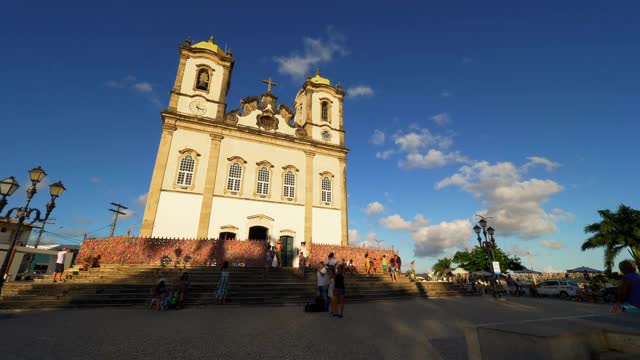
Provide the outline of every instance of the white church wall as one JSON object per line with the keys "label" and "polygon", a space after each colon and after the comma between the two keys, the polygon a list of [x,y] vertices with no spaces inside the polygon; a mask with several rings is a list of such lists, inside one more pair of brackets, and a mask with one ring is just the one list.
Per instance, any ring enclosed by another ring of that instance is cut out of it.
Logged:
{"label": "white church wall", "polygon": [[[328,125],[334,129],[339,129],[339,100],[328,92],[319,91],[312,94],[312,118],[314,119],[314,123],[318,125]],[[339,132],[334,130],[329,129],[326,127],[322,127],[314,126],[312,132],[312,139],[319,141],[327,141],[323,139],[321,134],[325,130],[329,131],[331,135],[329,142],[338,145],[340,144],[340,139]],[[330,108],[330,122],[325,122],[321,120],[321,99],[326,98],[331,100],[332,104]]]}
{"label": "white church wall", "polygon": [[202,198],[202,195],[175,192],[161,191],[152,237],[169,237],[192,238],[196,238]]}
{"label": "white church wall", "polygon": [[[245,116],[238,116],[238,125],[250,127],[254,128],[258,128],[257,123],[257,116],[262,112],[259,110],[255,110]],[[274,131],[277,133],[295,136],[295,129],[288,124],[283,117],[276,113],[275,117],[278,121],[278,129]]]}
{"label": "white church wall", "polygon": [[[258,199],[263,201],[290,202],[282,198],[283,186],[283,166],[293,165],[300,171],[296,173],[296,184],[295,188],[296,196],[295,204],[303,204],[305,200],[304,179],[306,160],[304,152],[298,150],[288,149],[268,144],[253,142],[226,136],[221,143],[215,189],[215,195],[224,195],[228,178],[229,158],[236,156],[241,157],[248,162],[244,167],[241,194],[235,195],[240,198]],[[257,163],[264,160],[274,165],[271,173],[270,190],[269,196],[265,198],[255,195]],[[228,193],[229,196],[235,196]]]}
{"label": "white church wall", "polygon": [[224,197],[214,196],[209,229],[209,238],[217,238],[223,226],[231,225],[238,228],[236,235],[237,239],[246,240],[248,237],[251,220],[246,217],[262,214],[274,219],[272,222],[267,220],[261,220],[259,225],[269,228],[269,234],[274,239],[281,237],[281,231],[286,229],[295,231],[294,240],[294,247],[298,248],[300,243],[304,238],[304,206],[300,205],[296,205],[273,203]]}
{"label": "white church wall", "polygon": [[[212,101],[218,101],[220,96],[220,92],[222,88],[222,80],[224,71],[222,66],[208,59],[202,58],[189,58],[185,65],[183,78],[181,86],[181,92],[190,95],[198,95]],[[210,79],[209,92],[194,90],[198,65],[206,65],[210,67],[214,70]],[[196,98],[184,97],[180,97],[177,108],[179,112],[191,114],[189,107],[190,102]],[[214,103],[207,103],[207,111],[204,116],[207,117],[215,117],[218,105]]]}
{"label": "white church wall", "polygon": [[312,238],[313,242],[327,244],[341,244],[341,214],[339,210],[335,209],[320,208],[314,207],[312,210],[313,223],[312,221]]}
{"label": "white church wall", "polygon": [[178,161],[181,155],[179,151],[188,148],[193,149],[202,156],[197,157],[197,164],[193,188],[190,192],[202,194],[203,193],[206,176],[210,145],[210,137],[207,133],[196,132],[179,129],[174,131],[165,174],[162,189],[188,190],[179,188],[175,185],[176,177],[179,165]]}

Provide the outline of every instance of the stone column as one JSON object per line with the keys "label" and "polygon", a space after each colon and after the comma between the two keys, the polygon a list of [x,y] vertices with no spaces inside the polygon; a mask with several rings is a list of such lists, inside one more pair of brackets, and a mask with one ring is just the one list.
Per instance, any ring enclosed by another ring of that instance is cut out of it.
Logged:
{"label": "stone column", "polygon": [[208,238],[209,227],[210,223],[213,199],[215,183],[216,179],[218,162],[221,141],[224,136],[217,134],[210,134],[211,140],[210,145],[208,162],[202,201],[198,226],[197,237],[201,239]]}
{"label": "stone column", "polygon": [[155,219],[159,202],[159,199],[166,170],[173,133],[178,128],[174,125],[165,123],[162,129],[162,133],[156,160],[147,199],[146,205],[140,232],[140,237],[150,237],[153,231]]}
{"label": "stone column", "polygon": [[342,183],[341,184],[341,226],[342,234],[341,245],[345,246],[349,245],[348,236],[348,218],[347,195],[347,187],[346,164],[346,158],[340,158],[339,160]]}
{"label": "stone column", "polygon": [[183,80],[185,67],[188,57],[188,55],[181,52],[179,65],[174,86],[171,92],[169,104],[169,110],[177,110],[178,100],[179,96],[178,95],[181,91],[181,87]]}
{"label": "stone column", "polygon": [[315,153],[311,151],[305,151],[306,158],[305,179],[305,222],[304,233],[305,231],[304,239],[308,247],[312,242],[312,215],[314,192],[313,185],[314,181],[313,166],[313,161]]}

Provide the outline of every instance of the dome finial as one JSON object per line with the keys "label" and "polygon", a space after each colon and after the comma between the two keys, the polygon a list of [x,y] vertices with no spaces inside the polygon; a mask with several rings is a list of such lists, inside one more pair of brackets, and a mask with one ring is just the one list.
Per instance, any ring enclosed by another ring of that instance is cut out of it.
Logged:
{"label": "dome finial", "polygon": [[320,69],[318,69],[320,68],[316,69],[316,76],[320,76]]}
{"label": "dome finial", "polygon": [[214,37],[212,34],[209,39],[209,42],[214,43],[215,43],[214,38]]}

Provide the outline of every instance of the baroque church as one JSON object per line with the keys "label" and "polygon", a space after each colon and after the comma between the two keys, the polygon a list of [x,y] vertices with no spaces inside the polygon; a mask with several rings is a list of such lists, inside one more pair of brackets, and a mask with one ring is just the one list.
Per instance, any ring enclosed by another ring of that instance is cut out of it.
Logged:
{"label": "baroque church", "polygon": [[273,92],[274,83],[270,78],[264,81],[268,89],[260,96],[249,96],[242,99],[239,108],[227,111],[226,97],[229,90],[234,62],[231,51],[222,49],[211,39],[193,44],[189,38],[179,48],[179,61],[177,73],[167,109],[161,112],[162,132],[140,232],[141,236],[152,237],[242,239],[280,241],[287,252],[299,247],[301,242],[348,245],[346,170],[346,156],[349,150],[345,146],[343,119],[343,101],[345,93],[339,83],[336,87],[318,73],[308,77],[296,95],[292,107],[280,102]]}

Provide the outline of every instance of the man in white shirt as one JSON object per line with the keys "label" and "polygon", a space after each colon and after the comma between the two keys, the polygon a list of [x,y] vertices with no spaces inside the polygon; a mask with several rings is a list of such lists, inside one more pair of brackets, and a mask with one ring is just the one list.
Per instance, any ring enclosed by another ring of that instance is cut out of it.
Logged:
{"label": "man in white shirt", "polygon": [[306,242],[301,242],[299,252],[302,253],[305,259],[305,262],[308,267],[309,265],[309,253],[306,244]]}
{"label": "man in white shirt", "polygon": [[324,302],[323,306],[327,309],[328,305],[327,288],[327,270],[325,266],[324,262],[320,262],[317,273],[317,294]]}
{"label": "man in white shirt", "polygon": [[53,275],[53,282],[57,282],[56,278],[58,274],[59,276],[59,280],[62,281],[62,275],[64,271],[64,266],[68,250],[67,248],[63,248],[62,250],[58,252],[55,267],[55,271]]}

